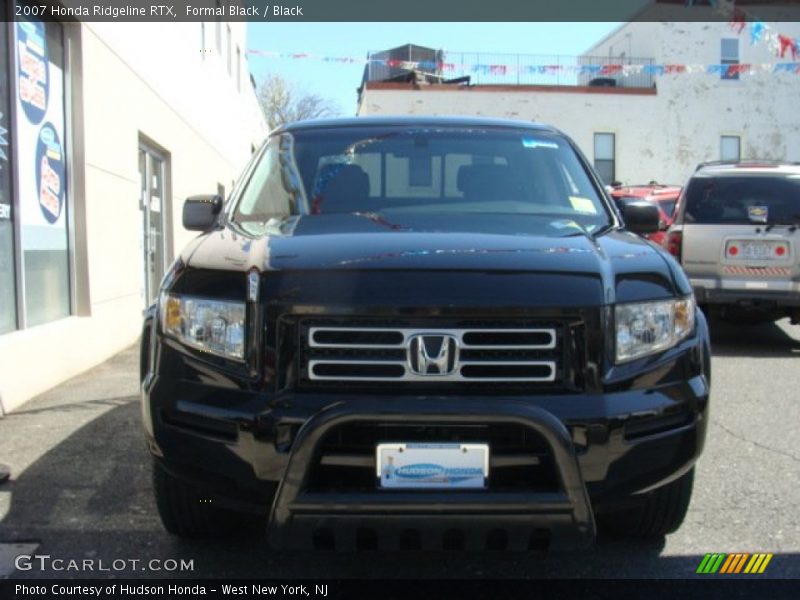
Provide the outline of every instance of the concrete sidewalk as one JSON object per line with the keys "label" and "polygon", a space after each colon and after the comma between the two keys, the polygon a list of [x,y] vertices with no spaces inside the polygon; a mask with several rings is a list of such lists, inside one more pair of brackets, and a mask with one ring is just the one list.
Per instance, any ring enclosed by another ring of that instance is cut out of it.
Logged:
{"label": "concrete sidewalk", "polygon": [[[139,367],[138,346],[134,345],[101,364],[36,397],[0,419],[0,462],[7,464],[11,469],[12,479],[75,431],[115,407],[138,401],[139,387],[138,381]],[[0,503],[0,516],[4,506]]]}
{"label": "concrete sidewalk", "polygon": [[[26,527],[20,519],[10,518],[12,498],[25,472],[71,436],[106,413],[121,406],[136,407],[138,402],[138,346],[132,346],[100,365],[31,400],[15,411],[0,418],[0,461],[9,467],[11,479],[0,485],[0,578],[8,577],[15,571],[14,559],[21,554],[32,554],[40,547],[39,532],[33,527]],[[54,503],[63,491],[56,488],[58,477],[54,474],[52,481],[43,480],[39,489],[34,491],[46,504],[48,497]],[[89,482],[97,465],[79,456],[63,457],[69,463],[79,468],[75,470]],[[85,455],[103,461],[103,449],[98,454],[92,453]],[[31,520],[31,525],[40,524],[44,514]],[[139,425],[131,420],[130,425],[135,428]]]}

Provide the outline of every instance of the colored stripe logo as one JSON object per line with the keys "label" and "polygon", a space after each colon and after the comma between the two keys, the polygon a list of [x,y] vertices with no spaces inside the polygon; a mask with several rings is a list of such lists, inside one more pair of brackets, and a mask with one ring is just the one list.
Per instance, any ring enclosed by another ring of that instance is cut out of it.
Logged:
{"label": "colored stripe logo", "polygon": [[731,554],[717,553],[709,553],[704,556],[696,571],[697,574],[762,574],[773,557],[773,553],[735,553]]}

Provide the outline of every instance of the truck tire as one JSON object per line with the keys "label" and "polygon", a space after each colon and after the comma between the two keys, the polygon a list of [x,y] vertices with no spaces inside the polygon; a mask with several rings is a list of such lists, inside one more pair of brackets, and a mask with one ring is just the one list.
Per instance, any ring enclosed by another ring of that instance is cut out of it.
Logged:
{"label": "truck tire", "polygon": [[194,539],[224,537],[259,537],[264,535],[267,520],[263,517],[212,506],[211,499],[192,486],[168,472],[153,460],[153,485],[158,512],[164,527],[168,532],[179,537]]}
{"label": "truck tire", "polygon": [[694,467],[678,479],[647,494],[640,499],[634,498],[636,504],[624,511],[612,511],[598,515],[597,521],[599,530],[614,537],[645,539],[659,538],[675,531],[680,527],[686,515],[692,494],[694,474]]}

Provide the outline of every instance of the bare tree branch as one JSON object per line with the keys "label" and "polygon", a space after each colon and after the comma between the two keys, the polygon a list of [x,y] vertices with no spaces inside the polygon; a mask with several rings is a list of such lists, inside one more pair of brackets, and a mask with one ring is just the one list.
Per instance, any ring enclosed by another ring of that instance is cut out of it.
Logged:
{"label": "bare tree branch", "polygon": [[270,130],[287,123],[302,120],[340,115],[340,108],[334,103],[317,94],[312,94],[299,90],[295,86],[280,75],[268,74],[260,84],[258,90],[258,98],[268,122]]}

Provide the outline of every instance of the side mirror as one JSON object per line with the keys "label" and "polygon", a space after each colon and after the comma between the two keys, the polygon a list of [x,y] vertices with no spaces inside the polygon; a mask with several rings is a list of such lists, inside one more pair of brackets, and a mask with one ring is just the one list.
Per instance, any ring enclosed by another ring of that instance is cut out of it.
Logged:
{"label": "side mirror", "polygon": [[221,196],[217,195],[199,195],[187,198],[184,203],[183,208],[182,219],[184,228],[194,231],[207,231],[213,228],[217,221],[223,205],[223,200]]}
{"label": "side mirror", "polygon": [[657,232],[659,228],[660,215],[657,206],[647,201],[631,201],[623,204],[622,209],[622,215],[627,229],[637,234],[642,235]]}

